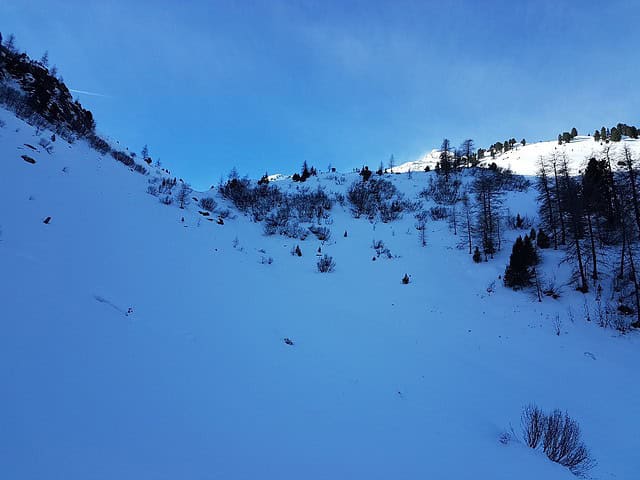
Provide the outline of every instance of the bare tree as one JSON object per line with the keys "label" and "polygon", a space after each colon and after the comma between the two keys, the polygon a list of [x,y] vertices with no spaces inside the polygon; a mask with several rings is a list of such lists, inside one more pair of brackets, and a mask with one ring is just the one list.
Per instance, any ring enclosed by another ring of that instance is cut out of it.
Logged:
{"label": "bare tree", "polygon": [[177,194],[176,198],[178,202],[181,209],[184,209],[186,205],[190,204],[190,197],[192,190],[188,184],[184,183],[183,182]]}

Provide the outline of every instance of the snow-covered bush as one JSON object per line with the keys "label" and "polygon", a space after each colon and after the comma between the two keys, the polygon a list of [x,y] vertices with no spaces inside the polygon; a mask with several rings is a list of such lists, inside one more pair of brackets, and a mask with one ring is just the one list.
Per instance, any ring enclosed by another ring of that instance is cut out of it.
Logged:
{"label": "snow-covered bush", "polygon": [[318,240],[322,241],[326,241],[330,239],[331,237],[331,232],[329,228],[321,226],[314,226],[309,226],[309,230],[316,236]]}

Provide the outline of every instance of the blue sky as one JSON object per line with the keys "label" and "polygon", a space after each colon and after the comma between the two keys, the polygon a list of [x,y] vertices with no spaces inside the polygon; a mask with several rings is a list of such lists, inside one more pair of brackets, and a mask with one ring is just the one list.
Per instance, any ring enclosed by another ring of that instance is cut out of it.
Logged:
{"label": "blue sky", "polygon": [[366,163],[374,166],[394,155],[397,163],[412,160],[449,138],[456,146],[465,138],[474,138],[480,147],[512,137],[531,141],[554,138],[561,131],[576,126],[580,132],[619,122],[638,124],[640,66],[636,49],[640,42],[637,2],[489,1],[300,2],[275,0],[246,2],[113,0],[104,2],[20,0],[0,3],[0,32],[15,34],[18,46],[37,58],[46,50],[69,87],[101,95],[78,94],[80,101],[95,113],[99,130],[138,152],[146,142],[153,157],[200,189],[215,183],[233,167],[255,178],[266,171],[292,173],[305,160],[323,170],[330,164],[344,171]]}

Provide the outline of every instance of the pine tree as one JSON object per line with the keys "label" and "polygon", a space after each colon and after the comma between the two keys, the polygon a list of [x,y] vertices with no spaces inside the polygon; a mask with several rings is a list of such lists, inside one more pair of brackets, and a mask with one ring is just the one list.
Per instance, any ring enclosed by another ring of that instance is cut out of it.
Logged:
{"label": "pine tree", "polygon": [[509,263],[505,270],[504,279],[504,284],[508,287],[515,289],[525,287],[531,284],[532,272],[530,267],[532,266],[528,257],[529,253],[524,243],[523,239],[519,236],[514,243],[510,257]]}
{"label": "pine tree", "polygon": [[476,246],[472,257],[474,262],[476,263],[480,263],[482,260],[481,251],[480,253],[479,247]]}
{"label": "pine tree", "polygon": [[597,130],[595,130],[593,135],[594,141],[599,142],[601,137],[600,134],[601,133]]}
{"label": "pine tree", "polygon": [[607,135],[607,129],[603,126],[600,131],[600,137],[603,141],[607,140],[608,136]]}
{"label": "pine tree", "polygon": [[444,138],[441,146],[440,157],[440,172],[444,175],[446,180],[448,181],[452,168],[450,157],[450,153],[451,149],[450,142],[447,138]]}
{"label": "pine tree", "polygon": [[578,132],[576,128],[574,127],[573,127],[570,133],[571,137],[574,138],[577,136],[578,136]]}
{"label": "pine tree", "polygon": [[615,127],[614,126],[611,130],[611,141],[616,142],[622,141],[621,140],[621,134],[619,130]]}
{"label": "pine tree", "polygon": [[550,248],[551,244],[550,239],[546,233],[540,228],[536,236],[536,240],[538,248],[543,249],[545,249]]}

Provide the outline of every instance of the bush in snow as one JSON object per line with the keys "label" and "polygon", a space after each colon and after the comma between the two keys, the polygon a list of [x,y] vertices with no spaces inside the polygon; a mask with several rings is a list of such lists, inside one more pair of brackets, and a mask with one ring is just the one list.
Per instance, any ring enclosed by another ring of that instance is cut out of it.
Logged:
{"label": "bush in snow", "polygon": [[521,417],[521,424],[524,441],[531,448],[537,449],[544,435],[546,422],[546,416],[538,406],[530,404],[524,407]]}
{"label": "bush in snow", "polygon": [[518,213],[516,217],[510,216],[508,217],[507,222],[508,227],[513,230],[529,230],[532,226],[533,222],[530,218],[526,216],[522,216]]}
{"label": "bush in snow", "polygon": [[395,186],[389,181],[382,179],[371,179],[368,181],[356,181],[348,188],[347,197],[351,205],[351,210],[354,216],[358,218],[363,215],[372,220],[379,216],[380,220],[386,223],[398,219],[404,210],[415,210],[416,205],[405,200],[403,194],[397,190]]}
{"label": "bush in snow", "polygon": [[335,263],[332,257],[326,254],[325,254],[317,261],[317,267],[318,271],[322,273],[326,273],[333,272],[335,268]]}
{"label": "bush in snow", "polygon": [[435,206],[430,208],[429,213],[432,220],[435,221],[442,220],[448,218],[448,211],[445,207],[441,206]]}
{"label": "bush in snow", "polygon": [[214,211],[216,207],[216,203],[214,199],[210,197],[205,197],[207,198],[202,198],[200,201],[200,206],[203,210],[207,211],[212,212]]}
{"label": "bush in snow", "polygon": [[252,191],[249,178],[244,178],[240,179],[235,171],[233,171],[226,182],[219,187],[219,191],[223,198],[230,200],[241,212],[247,212],[252,203]]}
{"label": "bush in snow", "polygon": [[331,236],[331,232],[329,228],[321,226],[310,226],[309,229],[320,241],[325,241],[329,240]]}
{"label": "bush in snow", "polygon": [[530,447],[536,449],[540,446],[549,459],[566,467],[575,475],[583,477],[594,467],[596,463],[581,438],[581,432],[578,422],[572,418],[568,414],[557,409],[548,414],[543,413],[536,405],[528,405],[523,410],[521,421],[525,443]]}

